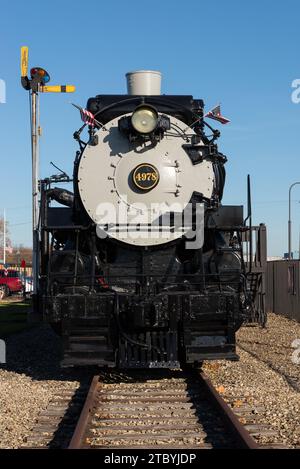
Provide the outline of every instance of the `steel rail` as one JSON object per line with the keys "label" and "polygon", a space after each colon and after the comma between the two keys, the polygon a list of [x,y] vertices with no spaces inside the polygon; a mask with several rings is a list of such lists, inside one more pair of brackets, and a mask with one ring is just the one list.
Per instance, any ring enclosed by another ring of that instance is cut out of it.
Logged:
{"label": "steel rail", "polygon": [[[186,374],[202,385],[207,398],[210,403],[220,416],[226,427],[236,442],[239,449],[260,449],[259,445],[244,427],[232,409],[221,396],[205,373],[201,371],[189,370]],[[101,392],[99,396],[100,377],[97,374],[92,380],[91,385],[89,390],[77,424],[71,440],[68,449],[88,448],[88,445],[84,440],[88,434],[89,422],[93,414],[93,409],[98,405],[97,394],[101,401]],[[103,399],[102,405],[109,404],[114,402]],[[112,435],[106,439],[114,441],[117,437]],[[130,436],[122,436],[126,440]],[[150,439],[156,438],[150,435]],[[117,431],[119,427],[114,427]],[[135,421],[139,417],[135,417]],[[193,444],[193,449],[196,447]],[[201,444],[198,448],[201,449]],[[174,448],[177,447],[175,443]],[[173,445],[167,445],[169,447]]]}
{"label": "steel rail", "polygon": [[99,383],[99,376],[95,375],[92,380],[90,388],[87,395],[86,400],[83,407],[77,424],[73,435],[69,445],[68,449],[77,449],[83,447],[83,441],[86,430],[88,426],[88,422],[94,405]]}
{"label": "steel rail", "polygon": [[207,391],[208,396],[214,406],[218,410],[230,431],[234,434],[234,436],[242,449],[259,449],[259,445],[250,434],[244,427],[235,414],[231,408],[225,401],[213,385],[209,378],[201,370],[199,376],[204,386]]}

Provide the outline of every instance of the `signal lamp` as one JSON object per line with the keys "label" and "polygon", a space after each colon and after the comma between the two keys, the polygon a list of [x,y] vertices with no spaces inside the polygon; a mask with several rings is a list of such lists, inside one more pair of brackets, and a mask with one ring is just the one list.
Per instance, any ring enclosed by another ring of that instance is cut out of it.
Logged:
{"label": "signal lamp", "polygon": [[144,134],[148,134],[152,132],[156,129],[158,122],[158,113],[153,107],[149,106],[142,105],[138,107],[133,113],[131,117],[131,123],[134,129],[139,133]]}
{"label": "signal lamp", "polygon": [[50,81],[50,77],[47,71],[39,67],[35,67],[30,70],[30,73],[32,79],[33,79],[37,77],[40,79],[40,83],[44,85]]}

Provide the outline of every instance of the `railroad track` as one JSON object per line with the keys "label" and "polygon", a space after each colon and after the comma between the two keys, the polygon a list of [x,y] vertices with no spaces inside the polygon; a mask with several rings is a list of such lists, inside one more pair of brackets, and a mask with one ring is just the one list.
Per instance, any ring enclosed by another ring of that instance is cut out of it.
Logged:
{"label": "railroad track", "polygon": [[284,444],[269,442],[276,441],[276,431],[264,423],[264,408],[250,403],[242,396],[223,396],[226,400],[227,404],[204,373],[196,371],[145,370],[119,373],[119,372],[105,370],[92,379],[89,373],[80,379],[81,383],[66,390],[62,390],[53,396],[46,409],[40,412],[34,427],[20,448],[52,449],[81,448],[149,449],[153,448],[160,449],[249,448],[287,448]]}
{"label": "railroad track", "polygon": [[21,449],[67,449],[75,429],[88,392],[89,386],[85,381],[79,385],[75,385],[67,390],[60,390],[53,396],[46,409],[41,411],[31,432],[27,437],[21,447]]}
{"label": "railroad track", "polygon": [[111,373],[109,377],[104,375],[94,376],[68,449],[84,448],[89,449],[160,449],[198,449],[221,448],[246,448],[255,449],[259,447],[254,439],[241,423],[231,408],[223,399],[203,372],[189,371],[148,370],[128,373]]}

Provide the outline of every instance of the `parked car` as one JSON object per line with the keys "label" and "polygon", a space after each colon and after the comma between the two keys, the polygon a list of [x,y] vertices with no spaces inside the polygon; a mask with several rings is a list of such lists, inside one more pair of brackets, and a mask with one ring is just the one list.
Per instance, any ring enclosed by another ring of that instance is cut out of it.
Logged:
{"label": "parked car", "polygon": [[25,294],[33,292],[33,277],[29,276],[27,276],[26,278],[25,276],[24,286]]}
{"label": "parked car", "polygon": [[3,285],[5,290],[5,296],[7,296],[11,294],[11,293],[15,293],[22,292],[24,288],[23,285],[20,273],[16,270],[10,269],[2,269],[4,270],[0,270],[0,285]]}

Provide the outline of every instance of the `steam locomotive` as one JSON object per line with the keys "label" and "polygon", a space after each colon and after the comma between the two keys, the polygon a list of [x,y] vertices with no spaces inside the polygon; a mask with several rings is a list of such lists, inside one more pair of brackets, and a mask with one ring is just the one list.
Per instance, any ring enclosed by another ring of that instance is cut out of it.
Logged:
{"label": "steam locomotive", "polygon": [[[225,206],[221,204],[225,180],[225,164],[227,159],[218,149],[216,141],[220,134],[206,122],[203,101],[188,95],[160,95],[160,72],[139,71],[127,74],[128,95],[98,95],[88,100],[85,112],[90,117],[87,141],[82,140],[83,125],[74,135],[79,145],[75,160],[72,180],[64,173],[40,181],[41,195],[39,255],[40,263],[38,295],[43,318],[61,333],[64,346],[63,366],[94,365],[127,368],[172,367],[216,359],[236,359],[235,334],[244,321],[265,322],[264,291],[265,244],[266,226],[251,227],[251,212],[244,221],[243,206]],[[56,184],[67,182],[73,182],[72,192]]]}

